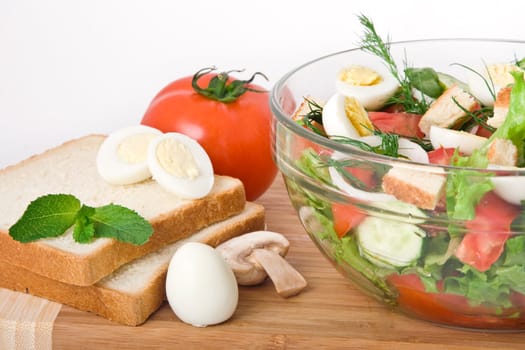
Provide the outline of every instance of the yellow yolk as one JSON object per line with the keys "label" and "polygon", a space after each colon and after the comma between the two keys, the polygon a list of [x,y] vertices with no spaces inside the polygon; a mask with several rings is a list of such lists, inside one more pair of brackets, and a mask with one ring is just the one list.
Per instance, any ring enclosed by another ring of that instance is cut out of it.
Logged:
{"label": "yellow yolk", "polygon": [[365,136],[372,135],[374,127],[370,120],[366,111],[363,107],[358,100],[352,97],[345,97],[344,104],[345,113],[347,117],[350,121],[360,136]]}
{"label": "yellow yolk", "polygon": [[353,65],[342,70],[340,74],[339,79],[344,82],[354,86],[369,86],[376,85],[382,82],[382,78],[377,72],[370,68],[358,65]]}
{"label": "yellow yolk", "polygon": [[154,139],[158,135],[151,133],[142,133],[138,134],[132,135],[123,140],[118,146],[117,152],[119,159],[127,163],[132,164],[137,164],[146,161],[147,157],[147,151],[150,141]]}
{"label": "yellow yolk", "polygon": [[515,71],[520,71],[520,68],[515,65],[511,64],[493,64],[487,66],[487,70],[494,84],[501,87],[504,87],[510,84],[514,83],[514,79],[510,73],[510,72]]}
{"label": "yellow yolk", "polygon": [[184,144],[172,139],[165,139],[157,145],[156,156],[158,161],[162,168],[172,175],[179,178],[194,179],[199,176],[199,169],[194,157],[189,149]]}

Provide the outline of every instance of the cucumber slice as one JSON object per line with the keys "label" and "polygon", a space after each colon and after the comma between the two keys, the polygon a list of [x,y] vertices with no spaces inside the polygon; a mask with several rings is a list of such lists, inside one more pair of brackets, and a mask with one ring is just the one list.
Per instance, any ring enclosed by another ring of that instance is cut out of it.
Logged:
{"label": "cucumber slice", "polygon": [[377,266],[389,268],[394,268],[408,266],[414,262],[420,257],[426,232],[414,224],[399,222],[391,220],[374,217],[366,217],[356,229],[357,241],[361,255]]}
{"label": "cucumber slice", "polygon": [[457,85],[462,89],[468,92],[470,91],[468,85],[464,82],[451,75],[445,73],[439,72],[437,72],[438,77],[440,82],[446,87],[444,88],[448,88],[453,85]]}

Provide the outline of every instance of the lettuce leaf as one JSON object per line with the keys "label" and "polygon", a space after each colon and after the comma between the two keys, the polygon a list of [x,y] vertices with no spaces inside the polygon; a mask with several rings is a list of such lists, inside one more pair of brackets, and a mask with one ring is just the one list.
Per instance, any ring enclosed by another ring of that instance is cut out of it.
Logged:
{"label": "lettuce leaf", "polygon": [[[455,154],[453,161],[454,165],[466,168],[479,168],[483,169],[487,167],[488,163],[487,153],[493,140],[498,138],[511,140],[518,150],[518,165],[524,165],[525,129],[525,83],[523,72],[511,72],[514,78],[515,82],[511,92],[509,110],[505,120],[502,124],[480,148],[473,152],[471,156],[465,157]],[[475,207],[484,194],[492,190],[493,186],[490,180],[491,174],[488,172],[483,172],[472,169],[463,169],[461,170],[452,170],[447,179],[446,197],[447,201],[447,213],[452,219],[470,220],[474,218],[475,214]]]}

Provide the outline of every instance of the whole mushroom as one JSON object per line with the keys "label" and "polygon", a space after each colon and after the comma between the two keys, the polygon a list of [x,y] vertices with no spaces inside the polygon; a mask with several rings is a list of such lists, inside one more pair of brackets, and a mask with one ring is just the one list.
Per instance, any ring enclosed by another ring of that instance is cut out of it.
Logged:
{"label": "whole mushroom", "polygon": [[289,297],[297,294],[307,286],[307,283],[301,274],[290,265],[284,258],[288,251],[290,244],[288,240],[281,234],[269,231],[255,231],[231,239],[223,243],[216,247],[233,271],[239,285],[254,285],[262,283],[268,276],[274,284],[277,293],[283,297]]}

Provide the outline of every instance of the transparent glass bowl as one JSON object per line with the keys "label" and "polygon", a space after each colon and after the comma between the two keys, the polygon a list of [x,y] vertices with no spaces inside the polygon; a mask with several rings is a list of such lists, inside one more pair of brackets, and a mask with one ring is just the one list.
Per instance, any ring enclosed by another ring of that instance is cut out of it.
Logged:
{"label": "transparent glass bowl", "polygon": [[[516,331],[525,331],[525,244],[521,242],[525,228],[515,221],[510,231],[508,216],[521,210],[519,206],[490,202],[483,214],[486,220],[452,220],[448,218],[443,202],[434,209],[413,210],[413,206],[385,199],[380,186],[358,189],[349,179],[350,191],[334,185],[326,161],[334,154],[339,154],[338,160],[348,160],[354,171],[363,170],[379,181],[390,168],[408,169],[419,178],[441,177],[446,183],[465,174],[466,169],[455,167],[413,163],[365,152],[351,146],[343,145],[316,134],[296,123],[291,117],[306,96],[325,101],[336,92],[335,78],[338,71],[351,63],[365,61],[370,54],[354,49],[329,55],[304,64],[290,72],[277,82],[271,93],[271,106],[274,117],[273,140],[274,158],[285,181],[290,199],[307,233],[319,249],[344,276],[366,293],[392,308],[414,317],[443,325],[472,329]],[[401,70],[407,65],[415,67],[430,67],[466,81],[468,73],[466,67],[479,67],[485,63],[504,62],[525,57],[525,43],[513,41],[466,39],[439,39],[391,43],[391,52]],[[516,192],[525,190],[524,171],[481,170],[476,169],[467,175],[472,182],[489,178],[496,179]],[[497,259],[488,270],[480,271],[460,261],[456,255],[460,245],[483,262]],[[357,229],[367,219],[370,227],[376,227],[374,242],[387,246],[369,250],[359,243],[367,240],[365,228]],[[417,229],[421,240],[410,238],[412,247],[403,246],[404,230]],[[341,215],[348,226],[345,235],[338,236]],[[461,242],[468,234],[470,242]]]}

